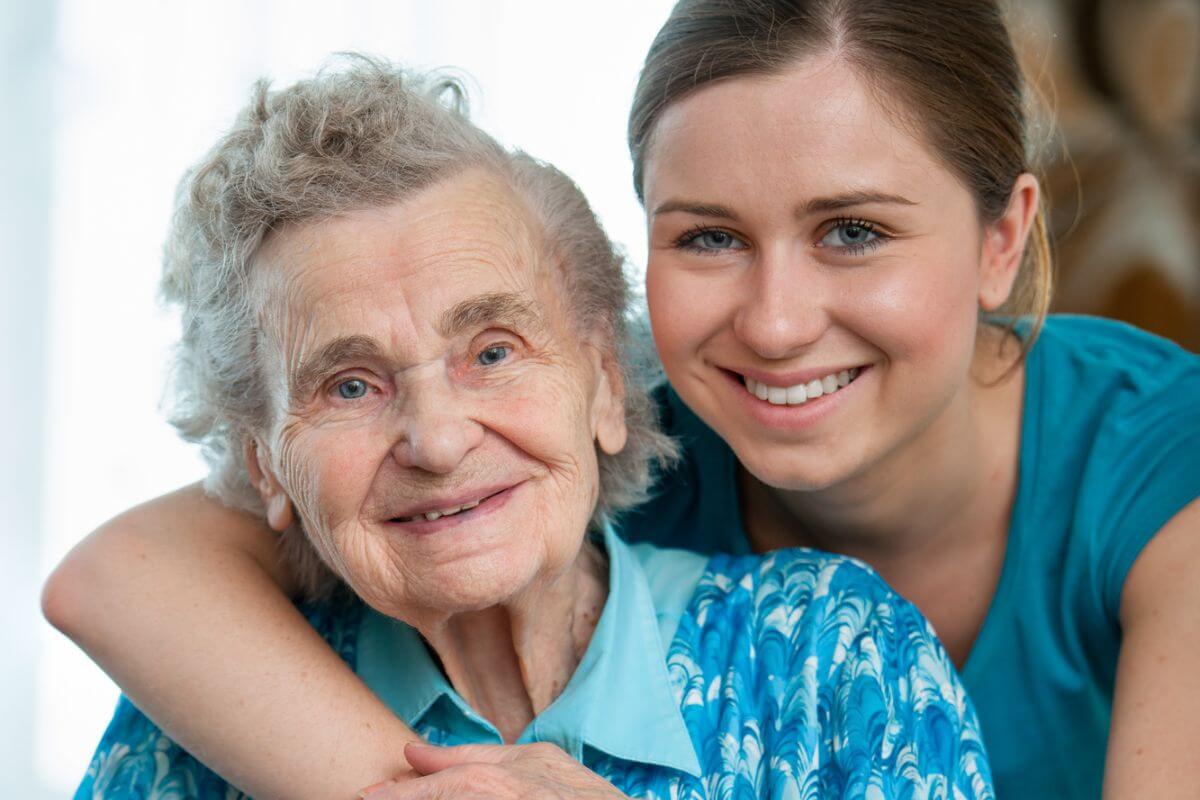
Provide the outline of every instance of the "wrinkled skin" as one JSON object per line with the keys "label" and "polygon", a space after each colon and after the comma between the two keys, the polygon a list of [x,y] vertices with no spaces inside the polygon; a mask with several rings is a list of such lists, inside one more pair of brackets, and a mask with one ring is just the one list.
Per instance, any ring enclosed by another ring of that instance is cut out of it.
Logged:
{"label": "wrinkled skin", "polygon": [[439,747],[424,745],[409,745],[405,751],[406,758],[421,777],[368,787],[359,795],[367,800],[530,800],[618,800],[626,796],[554,745],[540,743],[531,745]]}
{"label": "wrinkled skin", "polygon": [[273,527],[284,531],[297,515],[320,558],[371,607],[419,630],[460,695],[511,741],[562,691],[587,647],[607,594],[607,562],[584,537],[599,494],[599,452],[619,453],[626,437],[619,371],[601,325],[576,319],[566,303],[560,264],[545,256],[539,228],[503,177],[478,168],[448,178],[399,203],[279,229],[265,243],[255,272],[275,419],[247,443],[247,461]]}

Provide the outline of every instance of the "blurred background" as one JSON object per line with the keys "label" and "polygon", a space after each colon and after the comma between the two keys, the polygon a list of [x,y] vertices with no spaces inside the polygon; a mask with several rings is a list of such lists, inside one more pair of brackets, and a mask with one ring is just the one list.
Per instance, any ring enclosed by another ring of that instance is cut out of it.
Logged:
{"label": "blurred background", "polygon": [[[640,275],[645,252],[643,219],[630,185],[623,126],[641,58],[672,4],[667,0],[610,0],[604,4],[545,0],[346,0],[334,6],[305,0],[211,0],[202,4],[165,1],[0,0],[0,322],[0,421],[0,520],[0,602],[9,609],[0,650],[0,795],[34,799],[70,797],[111,713],[117,690],[80,652],[41,620],[37,600],[40,583],[63,554],[91,529],[130,505],[203,476],[199,455],[177,440],[159,411],[165,367],[178,322],[155,303],[159,256],[176,179],[223,131],[259,75],[284,84],[309,74],[334,51],[362,50],[420,67],[453,66],[468,82],[475,119],[499,138],[556,164],[577,180]],[[1200,4],[1195,0],[1025,0],[1010,3],[1015,39],[1046,110],[1039,128],[1059,263],[1057,309],[1120,317],[1200,350]]]}

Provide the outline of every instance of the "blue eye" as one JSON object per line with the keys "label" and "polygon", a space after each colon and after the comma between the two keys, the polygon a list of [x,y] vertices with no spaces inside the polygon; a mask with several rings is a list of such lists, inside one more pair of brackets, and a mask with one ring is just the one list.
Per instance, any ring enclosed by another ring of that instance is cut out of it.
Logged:
{"label": "blue eye", "polygon": [[700,228],[689,231],[677,241],[676,246],[706,253],[725,251],[733,251],[746,249],[746,245],[734,235],[724,230],[712,228]]}
{"label": "blue eye", "polygon": [[868,248],[876,246],[882,242],[883,238],[870,223],[858,220],[841,220],[836,223],[820,241],[821,246],[844,250],[853,253],[862,252]]}
{"label": "blue eye", "polygon": [[478,363],[484,366],[491,366],[505,359],[511,351],[510,347],[503,345],[496,345],[487,348],[480,352],[476,359]]}
{"label": "blue eye", "polygon": [[337,386],[337,391],[340,397],[344,399],[358,399],[362,397],[367,393],[368,389],[366,382],[360,379],[350,379],[341,382]]}

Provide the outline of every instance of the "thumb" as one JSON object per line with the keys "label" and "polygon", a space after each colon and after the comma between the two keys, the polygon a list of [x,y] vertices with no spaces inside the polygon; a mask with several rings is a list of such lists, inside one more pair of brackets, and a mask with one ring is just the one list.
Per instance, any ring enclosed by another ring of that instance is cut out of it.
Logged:
{"label": "thumb", "polygon": [[420,775],[428,775],[454,766],[471,763],[485,763],[498,764],[507,760],[510,748],[499,745],[467,745],[448,747],[442,747],[425,743],[408,743],[405,747],[404,754],[411,767]]}

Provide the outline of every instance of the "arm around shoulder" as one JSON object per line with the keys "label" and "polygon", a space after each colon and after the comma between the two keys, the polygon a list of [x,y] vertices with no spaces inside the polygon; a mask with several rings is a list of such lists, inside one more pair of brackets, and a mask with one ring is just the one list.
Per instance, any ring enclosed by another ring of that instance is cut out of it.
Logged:
{"label": "arm around shoulder", "polygon": [[404,772],[403,744],[416,738],[372,693],[306,621],[288,597],[293,583],[276,558],[276,535],[251,516],[226,508],[193,485],[134,509],[105,524],[76,547],[50,576],[43,593],[43,610],[48,620],[85,650],[121,687],[128,697],[174,740],[229,781],[257,797],[319,798],[352,797],[358,787]]}

